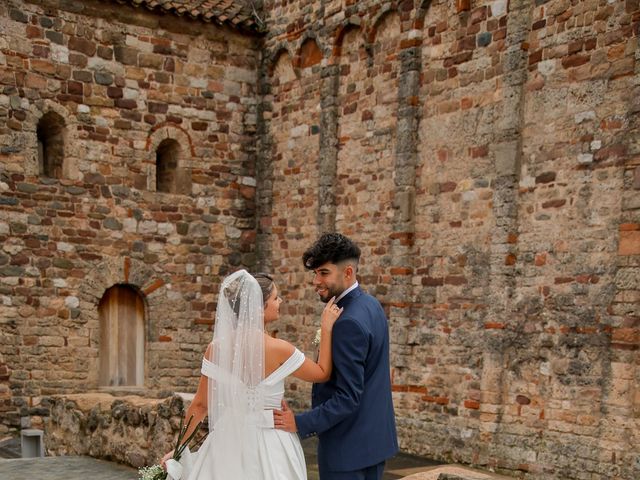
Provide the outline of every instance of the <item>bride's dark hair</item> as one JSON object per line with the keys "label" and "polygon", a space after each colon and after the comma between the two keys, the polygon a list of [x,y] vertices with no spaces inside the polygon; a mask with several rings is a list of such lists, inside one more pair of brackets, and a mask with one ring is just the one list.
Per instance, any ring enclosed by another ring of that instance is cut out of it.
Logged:
{"label": "bride's dark hair", "polygon": [[263,303],[267,304],[266,303],[268,299],[273,291],[274,285],[274,281],[272,277],[268,274],[263,272],[259,272],[259,273],[252,274],[257,281],[261,289],[263,298]]}
{"label": "bride's dark hair", "polygon": [[[226,287],[224,294],[226,297],[228,302],[236,316],[239,315],[240,303],[240,299],[237,297],[242,284],[241,280],[235,280]],[[260,272],[252,275],[256,280],[260,287],[263,299],[263,303],[265,305],[272,292],[275,284],[273,278],[267,273]]]}
{"label": "bride's dark hair", "polygon": [[223,293],[237,318],[238,314],[239,316],[240,304],[239,291],[243,282],[237,279],[225,286]]}

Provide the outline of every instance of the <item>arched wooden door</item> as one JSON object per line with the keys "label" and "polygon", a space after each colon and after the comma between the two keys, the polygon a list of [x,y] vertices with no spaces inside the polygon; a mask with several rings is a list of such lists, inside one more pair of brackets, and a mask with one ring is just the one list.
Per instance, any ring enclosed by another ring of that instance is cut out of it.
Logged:
{"label": "arched wooden door", "polygon": [[115,285],[106,291],[99,305],[100,327],[100,366],[99,381],[101,386],[144,386],[144,324],[145,312],[143,299],[137,291],[125,285]]}

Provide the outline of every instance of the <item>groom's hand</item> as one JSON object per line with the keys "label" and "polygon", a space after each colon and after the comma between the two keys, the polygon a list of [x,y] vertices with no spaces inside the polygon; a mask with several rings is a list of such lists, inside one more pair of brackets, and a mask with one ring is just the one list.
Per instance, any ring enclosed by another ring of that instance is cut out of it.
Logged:
{"label": "groom's hand", "polygon": [[274,416],[274,425],[276,429],[278,429],[293,433],[297,432],[297,427],[295,421],[295,416],[293,412],[289,407],[285,400],[282,400],[282,410],[274,410],[273,414]]}

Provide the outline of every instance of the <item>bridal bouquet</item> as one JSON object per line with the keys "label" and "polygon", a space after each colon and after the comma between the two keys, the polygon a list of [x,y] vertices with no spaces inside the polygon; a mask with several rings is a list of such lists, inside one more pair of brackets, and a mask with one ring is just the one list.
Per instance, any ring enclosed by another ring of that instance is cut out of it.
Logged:
{"label": "bridal bouquet", "polygon": [[[185,435],[188,430],[193,419],[192,415],[185,426],[182,418],[181,418],[178,435],[172,458],[167,463],[174,461],[177,463],[188,448],[188,444],[193,440],[199,428],[200,422],[186,440],[184,440]],[[168,476],[168,472],[163,469],[161,465],[157,464],[152,466],[140,468],[138,472],[140,476],[139,480],[167,480]],[[195,449],[201,441],[198,441],[194,446]]]}

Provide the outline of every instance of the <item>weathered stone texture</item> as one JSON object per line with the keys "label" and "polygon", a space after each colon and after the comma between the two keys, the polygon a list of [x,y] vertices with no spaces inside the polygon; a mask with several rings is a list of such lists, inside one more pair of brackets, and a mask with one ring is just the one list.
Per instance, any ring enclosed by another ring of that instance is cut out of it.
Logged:
{"label": "weathered stone texture", "polygon": [[[0,39],[0,169],[0,323],[0,410],[13,427],[22,415],[37,415],[42,395],[96,387],[97,304],[106,287],[129,282],[145,295],[148,309],[147,388],[194,388],[201,353],[213,318],[219,278],[242,265],[273,271],[285,301],[277,333],[313,354],[311,343],[321,310],[300,260],[302,253],[320,231],[340,230],[362,245],[361,284],[381,300],[390,318],[393,388],[401,445],[405,451],[496,469],[535,479],[638,478],[640,474],[640,311],[640,225],[639,46],[640,5],[637,0],[459,1],[265,0],[266,35],[263,40],[222,28],[100,2],[53,2],[59,9],[14,0],[0,6],[3,35]],[[49,111],[66,121],[61,179],[38,177],[37,121]],[[182,196],[155,192],[155,151],[167,137],[180,143],[176,174]],[[290,399],[300,407],[308,405],[309,385],[292,381]]]}
{"label": "weathered stone texture", "polygon": [[[0,412],[3,428],[20,426],[20,418],[33,415],[43,395],[97,389],[100,322],[97,309],[104,292],[115,284],[129,284],[143,296],[145,307],[145,390],[190,389],[213,325],[219,280],[229,271],[241,267],[253,269],[255,262],[255,154],[257,60],[255,38],[224,27],[157,14],[109,2],[29,2],[13,0],[0,4],[0,216]],[[39,175],[37,132],[39,119],[51,111],[64,120],[64,165],[58,179]],[[177,142],[175,190],[170,193],[156,192],[156,149],[167,139]]]}
{"label": "weathered stone texture", "polygon": [[[268,106],[308,103],[316,93],[321,107],[317,217],[318,230],[339,230],[352,236],[363,247],[362,284],[381,299],[390,317],[394,395],[402,448],[419,454],[517,472],[528,478],[636,478],[640,473],[638,442],[639,329],[637,317],[638,217],[638,41],[640,6],[637,1],[535,2],[497,0],[484,2],[279,2],[266,2],[268,23],[263,82],[273,84],[287,67],[295,70],[305,39],[312,37],[323,54],[321,91],[302,90],[300,77],[289,76],[291,85],[279,98],[264,98]],[[306,348],[318,311],[301,315],[295,297],[291,295],[292,312],[284,310],[284,335]],[[290,269],[309,239],[292,248],[265,234],[265,260],[286,258]],[[274,191],[262,221],[263,225],[285,210],[292,219],[294,204]],[[293,131],[288,124],[266,121],[262,138],[283,138]],[[307,140],[273,143],[272,165]],[[273,224],[264,230],[280,237],[299,230]],[[308,387],[296,383],[299,404],[307,404]],[[276,52],[287,49],[291,67],[274,60]],[[314,163],[301,178],[315,178]]]}
{"label": "weathered stone texture", "polygon": [[[135,396],[114,397],[104,393],[65,395],[46,397],[42,399],[41,407],[49,414],[40,426],[45,428],[45,446],[47,455],[89,455],[95,458],[102,458],[113,460],[139,468],[157,463],[163,455],[173,449],[178,433],[181,418],[187,405],[181,396],[174,396],[163,399],[152,399]],[[198,439],[208,431],[207,425],[201,425]]]}

